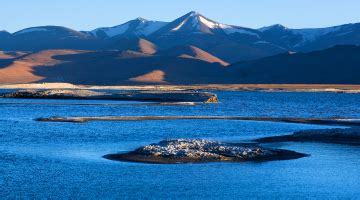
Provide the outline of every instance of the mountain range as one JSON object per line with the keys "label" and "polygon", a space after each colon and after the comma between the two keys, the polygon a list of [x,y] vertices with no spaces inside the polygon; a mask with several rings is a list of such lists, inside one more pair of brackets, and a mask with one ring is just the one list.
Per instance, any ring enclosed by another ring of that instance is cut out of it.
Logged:
{"label": "mountain range", "polygon": [[278,24],[257,29],[219,23],[208,18],[196,12],[191,12],[171,22],[150,21],[142,18],[138,18],[117,26],[100,28],[90,31],[77,31],[65,27],[53,26],[32,27],[12,33],[0,30],[0,84],[9,83],[54,82],[67,82],[79,84],[105,84],[109,85],[128,84],[195,84],[218,83],[331,83],[360,84],[360,53],[358,45],[360,45],[360,23],[348,24],[325,28],[299,29],[291,29]]}
{"label": "mountain range", "polygon": [[224,24],[213,21],[196,12],[191,12],[171,22],[150,21],[142,18],[138,18],[120,25],[112,27],[100,28],[90,31],[76,31],[65,27],[53,26],[33,27],[18,31],[12,34],[5,31],[0,32],[0,49],[7,51],[36,51],[54,49],[97,50],[127,49],[132,40],[144,39],[152,43],[159,49],[165,49],[174,47],[180,45],[188,45],[198,47],[214,55],[227,62],[231,63],[246,60],[251,60],[278,54],[290,51],[299,51],[306,52],[328,48],[341,44],[349,44],[360,45],[360,23],[343,25],[326,28],[300,29],[290,29],[278,24],[258,29],[254,29]]}

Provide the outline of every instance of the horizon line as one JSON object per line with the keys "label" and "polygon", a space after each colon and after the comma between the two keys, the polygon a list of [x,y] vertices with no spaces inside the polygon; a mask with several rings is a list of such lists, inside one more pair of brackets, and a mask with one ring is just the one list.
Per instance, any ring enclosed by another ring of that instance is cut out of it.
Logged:
{"label": "horizon line", "polygon": [[[110,26],[101,26],[93,28],[90,30],[82,30],[64,25],[54,25],[56,24],[49,25],[51,24],[45,25],[34,25],[13,31],[7,31],[6,29],[0,30],[0,32],[4,31],[10,33],[10,34],[14,34],[21,31],[32,28],[43,27],[61,27],[70,29],[75,31],[82,32],[88,32],[93,31],[100,28],[111,28],[119,26],[138,19],[143,19],[147,21],[170,23],[180,18],[189,14],[194,13],[202,16],[207,17],[199,12],[195,11],[191,11],[187,13],[179,17],[178,17],[171,21],[154,20],[139,16],[132,19],[124,22],[120,22],[118,25]],[[209,19],[213,21],[219,23],[234,26],[239,26],[245,28],[249,28],[254,30],[258,30],[262,28],[271,27],[271,26],[280,25],[288,29],[296,30],[307,29],[322,29],[340,26],[344,25],[355,24],[360,23],[360,21],[354,22],[350,22],[341,24],[324,26],[325,27],[312,27],[292,28],[290,27],[280,23],[276,23],[268,25],[264,25],[260,27],[257,28],[247,27],[235,24],[230,24],[219,22],[215,20]]]}

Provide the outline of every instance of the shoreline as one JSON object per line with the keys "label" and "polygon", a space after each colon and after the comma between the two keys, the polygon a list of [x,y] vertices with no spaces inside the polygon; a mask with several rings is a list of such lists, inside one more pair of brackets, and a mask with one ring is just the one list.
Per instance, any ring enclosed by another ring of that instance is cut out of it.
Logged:
{"label": "shoreline", "polygon": [[260,121],[273,122],[296,123],[308,124],[323,125],[332,125],[355,126],[360,126],[360,119],[345,119],[323,118],[287,118],[265,117],[253,117],[231,116],[103,116],[99,117],[60,117],[38,118],[34,120],[41,122],[63,122],[82,123],[94,121],[139,121],[162,120],[228,120],[251,121]]}
{"label": "shoreline", "polygon": [[360,85],[332,84],[217,84],[195,85],[150,85],[108,86],[86,85],[78,85],[67,83],[31,83],[29,84],[16,84],[0,85],[0,89],[77,89],[100,90],[142,90],[155,91],[153,90],[162,91],[195,90],[213,90],[236,91],[247,91],[270,92],[324,92],[347,93],[360,93]]}
{"label": "shoreline", "polygon": [[82,100],[104,100],[127,101],[157,102],[191,102],[214,103],[218,103],[218,99],[216,94],[208,92],[190,91],[137,91],[115,92],[98,91],[79,89],[46,89],[44,90],[39,89],[35,90],[19,90],[11,92],[0,93],[0,98],[9,99],[59,99]]}
{"label": "shoreline", "polygon": [[268,143],[293,142],[309,142],[330,143],[337,144],[356,145],[360,145],[360,126],[352,126],[354,127],[346,128],[320,129],[316,130],[307,130],[295,132],[293,134],[287,135],[267,137],[256,139],[252,141],[256,142],[261,143],[261,144]]}
{"label": "shoreline", "polygon": [[183,164],[192,163],[196,164],[216,162],[230,162],[234,163],[249,162],[264,162],[269,161],[288,160],[299,159],[310,155],[306,154],[289,150],[281,149],[275,149],[272,151],[277,152],[277,155],[270,155],[262,157],[249,159],[219,160],[211,159],[207,160],[203,160],[187,158],[181,157],[183,158],[165,158],[154,156],[142,155],[132,152],[125,153],[121,154],[108,154],[103,156],[105,159],[113,161],[132,162],[138,163],[153,164]]}

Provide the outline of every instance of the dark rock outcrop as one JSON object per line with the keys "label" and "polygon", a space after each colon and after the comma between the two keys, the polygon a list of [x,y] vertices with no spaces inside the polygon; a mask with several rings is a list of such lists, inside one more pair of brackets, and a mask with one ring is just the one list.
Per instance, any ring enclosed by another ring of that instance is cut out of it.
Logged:
{"label": "dark rock outcrop", "polygon": [[141,147],[131,152],[123,154],[113,154],[105,155],[104,158],[112,160],[136,162],[169,164],[182,163],[222,162],[231,162],[254,161],[281,160],[300,158],[306,156],[305,154],[284,150],[264,148],[254,144],[231,144],[205,140],[193,139],[177,139],[173,140],[168,140],[162,141],[156,144],[153,144]]}

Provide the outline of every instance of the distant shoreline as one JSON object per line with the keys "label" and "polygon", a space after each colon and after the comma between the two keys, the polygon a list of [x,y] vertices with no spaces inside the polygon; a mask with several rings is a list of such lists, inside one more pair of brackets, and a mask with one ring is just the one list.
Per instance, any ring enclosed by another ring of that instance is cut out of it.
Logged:
{"label": "distant shoreline", "polygon": [[68,83],[33,83],[29,84],[18,84],[0,85],[0,89],[83,89],[106,90],[214,90],[237,91],[248,91],[271,92],[325,92],[348,93],[360,93],[360,85],[332,84],[224,84],[190,85],[146,85],[112,86],[84,85],[76,85]]}
{"label": "distant shoreline", "polygon": [[326,125],[360,126],[360,119],[354,119],[318,118],[291,118],[287,117],[283,118],[279,117],[254,117],[232,116],[94,116],[84,116],[80,117],[60,117],[38,118],[34,120],[44,122],[62,122],[81,123],[95,121],[140,121],[169,120],[224,120],[247,121],[254,121],[273,122],[296,123],[303,124]]}

